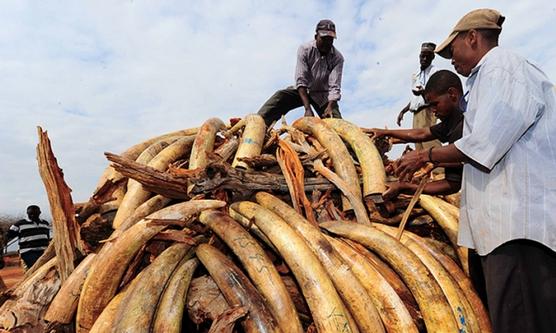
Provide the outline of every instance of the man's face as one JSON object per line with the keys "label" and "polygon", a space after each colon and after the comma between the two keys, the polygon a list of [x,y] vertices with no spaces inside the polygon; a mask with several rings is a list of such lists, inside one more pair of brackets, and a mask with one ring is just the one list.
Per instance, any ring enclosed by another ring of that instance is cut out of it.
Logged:
{"label": "man's face", "polygon": [[450,88],[447,92],[442,94],[438,94],[434,92],[427,92],[424,96],[425,100],[429,106],[429,110],[438,118],[443,121],[454,111],[458,110],[459,102],[460,95],[455,88]]}
{"label": "man's face", "polygon": [[326,55],[331,51],[333,44],[334,38],[330,36],[321,36],[317,34],[316,35],[316,45],[318,49],[321,54]]}
{"label": "man's face", "polygon": [[421,51],[419,58],[421,68],[424,69],[430,66],[434,58],[434,53],[429,51]]}
{"label": "man's face", "polygon": [[468,77],[473,69],[477,63],[477,61],[474,56],[474,54],[468,32],[462,32],[454,39],[450,45],[451,56],[452,58],[451,62],[457,72],[461,75]]}
{"label": "man's face", "polygon": [[37,220],[39,217],[41,212],[40,209],[39,209],[35,207],[31,207],[27,209],[27,214],[30,220]]}

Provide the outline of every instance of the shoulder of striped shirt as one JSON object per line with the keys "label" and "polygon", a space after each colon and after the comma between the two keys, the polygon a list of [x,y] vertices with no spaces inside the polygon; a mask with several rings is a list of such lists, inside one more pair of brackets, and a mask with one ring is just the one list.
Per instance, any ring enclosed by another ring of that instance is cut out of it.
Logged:
{"label": "shoulder of striped shirt", "polygon": [[28,221],[24,219],[23,219],[21,220],[20,220],[16,222],[10,226],[10,229],[14,230],[18,230],[20,225],[23,224],[24,224]]}
{"label": "shoulder of striped shirt", "polygon": [[28,221],[26,222],[28,223],[22,223],[17,226],[17,230],[22,230],[35,229],[50,229],[50,225],[47,223],[43,223],[43,222],[36,224],[32,222]]}

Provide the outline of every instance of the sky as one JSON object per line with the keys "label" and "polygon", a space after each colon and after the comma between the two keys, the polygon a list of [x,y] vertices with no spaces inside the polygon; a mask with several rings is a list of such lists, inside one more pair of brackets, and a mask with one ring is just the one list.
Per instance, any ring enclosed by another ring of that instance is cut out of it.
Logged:
{"label": "sky", "polygon": [[[57,159],[76,202],[87,201],[107,164],[103,152],[119,153],[139,142],[171,131],[200,126],[207,118],[218,117],[225,121],[254,112],[277,90],[292,84],[296,51],[300,44],[313,39],[315,26],[321,18],[330,18],[336,23],[338,39],[334,43],[345,59],[340,108],[344,118],[363,127],[395,127],[395,117],[408,100],[411,73],[419,70],[418,56],[421,42],[430,41],[440,43],[462,15],[475,8],[496,8],[506,17],[500,42],[502,46],[515,50],[541,68],[554,83],[556,79],[556,1],[388,1],[384,0],[362,1],[236,1],[0,1],[0,214],[23,215],[28,204],[41,205],[44,218],[49,216],[48,200],[38,170],[36,158],[37,126],[47,130]],[[452,69],[449,62],[438,57],[433,61],[438,67]],[[291,112],[287,119],[301,117],[303,112],[299,109]],[[401,127],[411,127],[411,116],[407,115]]]}

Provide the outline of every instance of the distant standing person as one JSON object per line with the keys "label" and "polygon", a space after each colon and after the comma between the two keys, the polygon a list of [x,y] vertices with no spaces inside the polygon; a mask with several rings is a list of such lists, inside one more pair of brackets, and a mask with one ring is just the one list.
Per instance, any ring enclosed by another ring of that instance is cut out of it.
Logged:
{"label": "distant standing person", "polygon": [[278,91],[265,102],[258,112],[263,118],[268,126],[293,109],[303,106],[305,110],[304,116],[314,116],[312,107],[320,117],[328,117],[341,118],[338,102],[341,97],[341,83],[344,60],[343,56],[333,45],[336,34],[335,24],[331,20],[323,19],[317,23],[314,40],[301,45],[298,50],[295,74],[295,85]]}
{"label": "distant standing person", "polygon": [[19,251],[21,258],[28,269],[32,267],[39,257],[43,254],[49,243],[50,239],[50,227],[47,221],[40,219],[41,210],[37,205],[32,205],[27,208],[28,219],[24,219],[17,222],[10,227],[7,234],[7,241],[18,237]]}
{"label": "distant standing person", "polygon": [[[429,78],[438,70],[432,63],[435,56],[434,52],[436,45],[431,42],[424,42],[421,46],[421,50],[419,56],[420,70],[412,75],[412,92],[409,103],[401,110],[397,118],[397,123],[399,127],[405,114],[410,110],[413,114],[413,129],[424,128],[428,128],[436,124],[436,117],[429,109],[423,98],[424,88]],[[415,148],[418,150],[427,149],[431,147],[437,147],[441,145],[437,139],[433,141],[421,142],[415,142]]]}

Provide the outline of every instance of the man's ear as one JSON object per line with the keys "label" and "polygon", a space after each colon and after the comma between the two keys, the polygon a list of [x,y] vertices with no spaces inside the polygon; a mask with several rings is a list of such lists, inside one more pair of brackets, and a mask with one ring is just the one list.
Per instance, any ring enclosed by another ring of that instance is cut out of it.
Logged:
{"label": "man's ear", "polygon": [[473,29],[472,29],[468,31],[466,37],[467,41],[472,48],[476,48],[478,44],[478,40],[480,36],[479,32],[477,30]]}
{"label": "man's ear", "polygon": [[461,95],[458,90],[454,87],[449,87],[447,91],[448,94],[451,100],[455,102],[459,102],[460,96]]}

